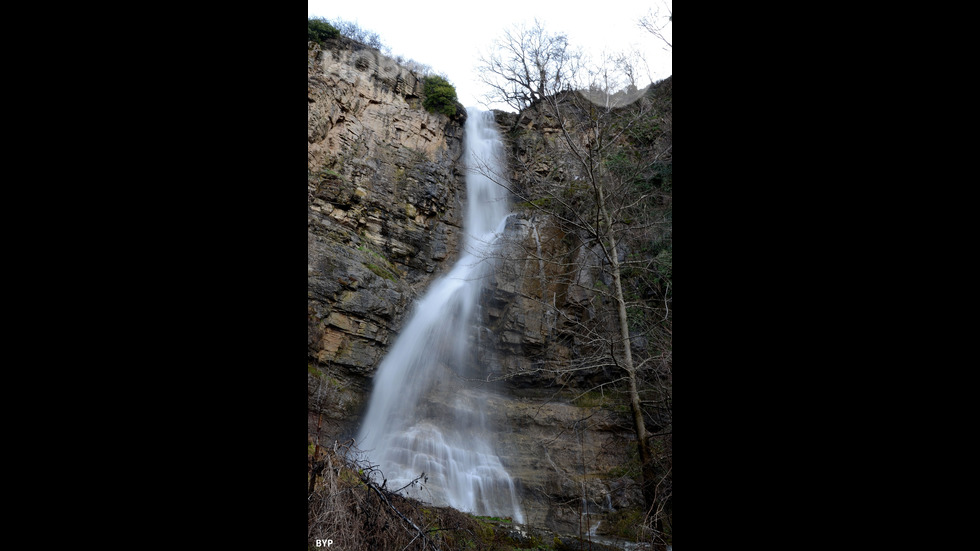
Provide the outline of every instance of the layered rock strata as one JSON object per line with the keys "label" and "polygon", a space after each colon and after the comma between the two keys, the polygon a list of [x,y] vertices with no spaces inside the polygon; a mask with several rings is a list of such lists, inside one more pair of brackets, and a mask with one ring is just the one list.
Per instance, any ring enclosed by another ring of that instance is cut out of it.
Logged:
{"label": "layered rock strata", "polygon": [[361,390],[366,390],[373,370],[397,331],[409,305],[439,271],[456,257],[462,218],[464,180],[459,161],[462,152],[463,120],[430,113],[422,108],[422,84],[418,76],[373,50],[340,38],[323,47],[310,42],[308,73],[308,287],[309,357],[318,364],[332,367]]}

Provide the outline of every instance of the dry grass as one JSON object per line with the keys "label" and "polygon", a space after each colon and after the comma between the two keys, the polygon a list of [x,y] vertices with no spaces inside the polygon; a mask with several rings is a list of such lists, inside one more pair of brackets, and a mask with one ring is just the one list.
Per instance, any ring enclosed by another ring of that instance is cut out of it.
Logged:
{"label": "dry grass", "polygon": [[332,450],[318,449],[316,458],[310,456],[310,473],[317,472],[314,488],[308,496],[308,544],[310,549],[317,549],[316,540],[333,540],[332,548],[347,551],[472,550],[499,550],[529,547],[534,548],[538,543],[514,538],[491,522],[471,516],[451,508],[433,507],[401,496],[378,486],[370,477],[371,466],[360,464],[346,458],[350,450],[342,446]]}

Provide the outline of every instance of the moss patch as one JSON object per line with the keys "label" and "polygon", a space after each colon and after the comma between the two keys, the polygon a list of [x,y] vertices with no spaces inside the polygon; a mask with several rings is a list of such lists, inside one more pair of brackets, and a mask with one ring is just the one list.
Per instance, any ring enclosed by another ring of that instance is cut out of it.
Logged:
{"label": "moss patch", "polygon": [[318,379],[327,380],[327,375],[311,364],[308,364],[308,374]]}
{"label": "moss patch", "polygon": [[404,275],[396,266],[396,265],[380,253],[365,245],[360,245],[357,250],[370,256],[368,261],[362,261],[362,264],[378,276],[391,281],[396,281]]}
{"label": "moss patch", "polygon": [[609,396],[599,391],[588,391],[575,397],[572,402],[575,406],[584,408],[601,407],[607,406],[612,402]]}

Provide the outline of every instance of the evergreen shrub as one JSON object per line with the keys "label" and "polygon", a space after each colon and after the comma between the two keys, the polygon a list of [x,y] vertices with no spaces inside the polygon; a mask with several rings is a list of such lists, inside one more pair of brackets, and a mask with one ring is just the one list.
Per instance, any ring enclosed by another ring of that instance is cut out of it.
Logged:
{"label": "evergreen shrub", "polygon": [[440,113],[450,116],[456,115],[457,110],[456,106],[457,100],[457,95],[454,86],[442,77],[435,75],[425,77],[424,82],[424,91],[426,96],[423,106],[429,111],[435,113]]}
{"label": "evergreen shrub", "polygon": [[308,41],[314,41],[322,45],[326,40],[338,37],[340,34],[339,30],[337,29],[324,19],[318,18],[308,18]]}

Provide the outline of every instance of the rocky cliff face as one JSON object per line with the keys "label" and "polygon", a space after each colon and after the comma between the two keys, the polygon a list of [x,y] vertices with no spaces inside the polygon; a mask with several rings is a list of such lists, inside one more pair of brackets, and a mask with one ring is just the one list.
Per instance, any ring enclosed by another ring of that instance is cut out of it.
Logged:
{"label": "rocky cliff face", "polygon": [[[591,391],[598,380],[608,376],[601,368],[576,369],[576,358],[585,348],[577,335],[565,331],[568,322],[594,315],[582,289],[590,287],[597,274],[598,258],[559,228],[553,219],[519,207],[507,227],[497,269],[484,287],[480,322],[479,361],[498,382],[498,392],[488,403],[488,413],[493,419],[502,463],[520,484],[527,523],[566,533],[602,529],[601,523],[621,508],[635,507],[643,501],[635,480],[635,442],[626,406],[613,407],[613,396]],[[544,258],[565,258],[565,262],[538,262]],[[568,285],[567,281],[579,281],[581,285]]]}
{"label": "rocky cliff face", "polygon": [[[463,119],[429,113],[422,107],[423,93],[419,77],[372,50],[343,38],[321,46],[309,43],[308,280],[309,434],[323,445],[353,434],[376,368],[410,312],[410,304],[458,257],[464,208]],[[570,533],[591,528],[616,510],[643,502],[631,472],[631,433],[626,410],[609,407],[606,397],[588,392],[596,370],[556,372],[555,366],[569,366],[581,344],[562,330],[563,320],[592,315],[583,289],[590,288],[596,273],[594,257],[551,219],[520,207],[508,226],[505,259],[483,289],[477,354],[490,379],[500,379],[487,405],[501,459],[521,489],[527,522]],[[566,257],[572,279],[554,276],[557,264],[536,262],[527,252]],[[586,282],[570,288],[568,281]]]}
{"label": "rocky cliff face", "polygon": [[310,362],[326,369],[311,371],[311,394],[336,391],[344,399],[320,404],[335,431],[349,427],[368,389],[373,372],[400,327],[409,305],[435,276],[456,258],[463,211],[464,180],[460,164],[465,114],[455,120],[422,109],[423,87],[419,77],[372,49],[341,37],[323,47],[311,41],[308,53],[308,354]]}

